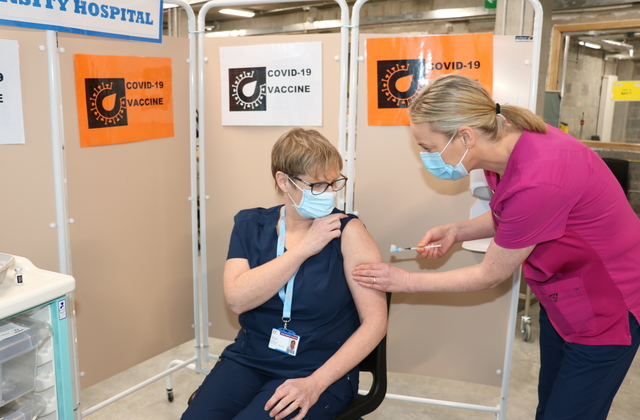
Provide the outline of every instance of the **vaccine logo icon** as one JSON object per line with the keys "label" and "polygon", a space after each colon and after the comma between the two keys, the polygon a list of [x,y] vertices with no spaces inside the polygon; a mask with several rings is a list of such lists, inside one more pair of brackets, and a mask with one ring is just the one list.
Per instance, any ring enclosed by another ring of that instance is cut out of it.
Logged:
{"label": "vaccine logo icon", "polygon": [[229,69],[229,97],[230,111],[266,111],[267,107],[266,86],[266,67],[256,67],[254,68],[241,68]]}
{"label": "vaccine logo icon", "polygon": [[423,59],[410,59],[406,60],[386,60],[377,62],[378,96],[378,108],[405,108],[409,106],[412,100],[417,94],[424,83],[425,64]]}
{"label": "vaccine logo icon", "polygon": [[95,79],[85,79],[85,87],[88,118],[88,125],[90,129],[107,127],[128,126],[125,82],[125,78],[97,78]]}

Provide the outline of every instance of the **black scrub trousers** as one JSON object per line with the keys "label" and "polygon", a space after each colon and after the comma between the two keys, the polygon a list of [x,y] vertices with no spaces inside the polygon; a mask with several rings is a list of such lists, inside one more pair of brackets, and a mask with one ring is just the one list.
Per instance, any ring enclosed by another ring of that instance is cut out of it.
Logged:
{"label": "black scrub trousers", "polygon": [[536,414],[536,420],[602,420],[606,419],[613,400],[633,360],[640,343],[640,327],[634,316],[629,312],[630,330],[633,343],[629,346],[621,345],[585,345],[566,342],[554,329],[542,305],[540,311],[540,324],[541,328],[540,343],[541,365],[538,388],[539,402]]}

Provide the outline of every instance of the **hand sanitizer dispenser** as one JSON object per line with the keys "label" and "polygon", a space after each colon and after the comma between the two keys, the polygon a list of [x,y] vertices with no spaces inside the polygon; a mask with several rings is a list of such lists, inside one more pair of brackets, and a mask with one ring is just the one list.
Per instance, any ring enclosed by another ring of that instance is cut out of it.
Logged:
{"label": "hand sanitizer dispenser", "polygon": [[487,183],[482,169],[475,169],[470,172],[470,191],[473,196],[477,198],[476,202],[472,207],[470,213],[470,218],[474,218],[481,215],[490,210],[489,203],[492,196],[492,192]]}

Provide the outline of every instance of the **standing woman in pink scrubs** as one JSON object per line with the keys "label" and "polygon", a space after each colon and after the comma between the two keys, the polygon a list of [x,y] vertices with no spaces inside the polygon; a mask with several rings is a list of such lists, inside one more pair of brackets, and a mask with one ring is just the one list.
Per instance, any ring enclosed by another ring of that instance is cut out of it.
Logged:
{"label": "standing woman in pink scrubs", "polygon": [[418,252],[421,258],[433,259],[441,257],[457,242],[494,237],[482,262],[473,266],[442,272],[411,273],[385,263],[358,265],[353,278],[364,287],[393,292],[467,292],[493,287],[509,278],[521,264],[527,282],[541,304],[541,367],[539,375],[537,420],[598,420],[606,418],[613,399],[632,362],[640,340],[640,220],[629,204],[617,180],[600,157],[573,137],[544,123],[541,118],[524,108],[496,104],[478,82],[460,75],[447,75],[434,80],[420,92],[409,108],[412,134],[423,151],[421,156],[426,169],[438,178],[453,180],[465,177],[471,169],[484,169],[489,186],[494,191],[490,211],[476,218],[431,228],[417,245],[441,244],[440,248],[423,249]]}

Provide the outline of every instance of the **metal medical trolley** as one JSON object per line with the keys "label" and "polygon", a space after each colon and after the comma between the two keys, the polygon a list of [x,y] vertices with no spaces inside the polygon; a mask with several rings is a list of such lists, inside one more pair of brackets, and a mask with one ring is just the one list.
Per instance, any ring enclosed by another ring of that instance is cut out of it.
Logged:
{"label": "metal medical trolley", "polygon": [[37,416],[38,420],[74,420],[74,411],[69,334],[69,317],[73,315],[67,312],[67,294],[75,289],[75,280],[70,276],[39,269],[26,258],[4,254],[0,255],[0,301],[0,417],[4,420],[31,419]]}

